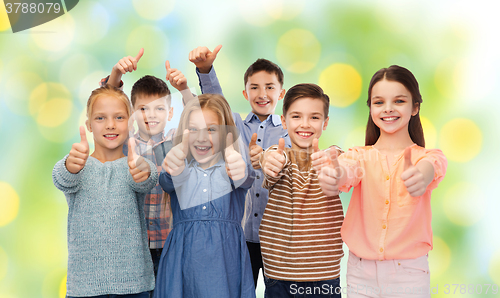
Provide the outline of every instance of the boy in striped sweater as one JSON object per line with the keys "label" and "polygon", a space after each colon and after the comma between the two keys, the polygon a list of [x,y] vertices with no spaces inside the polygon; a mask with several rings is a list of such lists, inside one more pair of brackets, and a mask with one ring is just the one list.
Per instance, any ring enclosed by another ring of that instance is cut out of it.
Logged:
{"label": "boy in striped sweater", "polygon": [[343,255],[340,231],[343,220],[342,204],[338,195],[328,197],[322,191],[319,184],[317,170],[311,163],[311,154],[318,150],[318,140],[328,123],[329,98],[320,87],[314,84],[300,84],[291,88],[284,97],[282,121],[283,127],[287,129],[293,148],[285,148],[284,140],[280,139],[278,146],[271,147],[265,151],[260,160],[265,177],[263,187],[269,189],[269,199],[261,224],[259,234],[264,265],[265,297],[294,297],[298,294],[308,297],[340,297],[340,261]]}

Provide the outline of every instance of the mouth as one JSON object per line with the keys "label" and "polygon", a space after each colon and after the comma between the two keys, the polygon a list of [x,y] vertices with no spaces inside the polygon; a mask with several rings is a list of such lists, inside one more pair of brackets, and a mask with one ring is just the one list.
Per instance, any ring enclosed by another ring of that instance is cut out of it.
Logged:
{"label": "mouth", "polygon": [[148,121],[150,122],[146,122],[146,125],[151,128],[153,128],[159,125],[159,122],[157,121]]}
{"label": "mouth", "polygon": [[382,117],[381,120],[385,122],[392,122],[390,123],[394,122],[400,118],[400,117],[393,116],[391,117]]}
{"label": "mouth", "polygon": [[118,136],[118,134],[105,134],[104,137],[108,140],[115,140]]}
{"label": "mouth", "polygon": [[194,146],[195,149],[197,154],[200,155],[205,155],[209,153],[211,151],[212,147],[213,146]]}
{"label": "mouth", "polygon": [[305,132],[299,131],[301,132],[296,132],[297,135],[301,138],[306,139],[310,138],[313,134],[312,132]]}
{"label": "mouth", "polygon": [[262,107],[264,107],[268,105],[268,103],[269,105],[271,101],[256,101],[255,104],[256,102],[257,106]]}

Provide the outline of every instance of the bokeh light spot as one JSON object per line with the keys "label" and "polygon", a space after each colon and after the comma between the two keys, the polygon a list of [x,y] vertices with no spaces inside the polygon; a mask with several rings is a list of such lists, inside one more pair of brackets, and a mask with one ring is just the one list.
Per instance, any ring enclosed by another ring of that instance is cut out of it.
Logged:
{"label": "bokeh light spot", "polygon": [[497,249],[497,250],[493,255],[490,262],[489,267],[489,274],[495,284],[500,285],[500,249]]}
{"label": "bokeh light spot", "polygon": [[49,98],[70,98],[71,95],[68,89],[63,85],[59,83],[42,83],[33,90],[30,96],[29,101],[29,111],[32,116],[38,113],[43,105],[46,103]]}
{"label": "bokeh light spot", "polygon": [[264,7],[265,11],[272,17],[275,19],[287,20],[291,20],[301,13],[305,5],[306,1],[302,0],[276,0],[272,1],[268,1]]}
{"label": "bokeh light spot", "polygon": [[449,57],[439,63],[435,71],[434,80],[436,87],[441,94],[446,97],[452,99],[456,99],[463,91],[463,86],[468,84],[464,84],[465,68],[465,64],[460,60],[454,57]]}
{"label": "bokeh light spot", "polygon": [[0,197],[0,206],[2,206],[0,209],[0,227],[4,226],[10,223],[17,217],[19,209],[19,197],[16,191],[8,183],[0,181],[0,194],[2,194]]}
{"label": "bokeh light spot", "polygon": [[429,119],[420,115],[420,118],[422,126],[424,132],[425,142],[426,148],[436,148],[436,146],[437,132],[435,127]]}
{"label": "bokeh light spot", "polygon": [[159,20],[165,17],[170,13],[171,13],[175,5],[175,1],[173,0],[166,1],[146,0],[134,0],[132,1],[134,8],[141,17],[145,19],[152,20]]}
{"label": "bokeh light spot", "polygon": [[62,124],[70,117],[73,105],[71,101],[67,99],[61,98],[55,98],[43,104],[40,109],[37,119],[37,123],[42,126],[49,127],[56,127]]}
{"label": "bokeh light spot", "polygon": [[67,287],[66,289],[67,278],[67,274],[61,281],[59,289],[59,298],[64,298],[66,297]]}
{"label": "bokeh light spot", "polygon": [[[31,37],[37,46],[42,49],[52,52],[59,52],[65,49],[70,45],[73,40],[75,32],[75,24],[73,19],[70,14],[64,14],[64,15],[44,24],[37,26],[37,30],[31,30],[30,33]],[[47,34],[48,31],[52,34]]]}
{"label": "bokeh light spot", "polygon": [[451,258],[451,253],[450,249],[448,245],[444,240],[437,236],[433,236],[433,250],[429,252],[429,265],[431,274],[433,278],[435,278],[443,274],[448,268],[450,264]]}
{"label": "bokeh light spot", "polygon": [[6,253],[0,245],[0,282],[5,277],[7,273],[8,261],[8,257]]}
{"label": "bokeh light spot", "polygon": [[[59,74],[59,79],[60,83],[70,90],[78,90],[78,89],[82,83],[82,77],[75,75],[75,70],[82,74],[88,74],[102,69],[102,66],[96,58],[96,57],[87,53],[78,53],[71,56],[64,61],[61,66]],[[94,89],[98,87],[98,83],[99,79],[97,77],[92,84],[92,86]],[[86,96],[88,100],[88,98],[92,89],[89,89]]]}
{"label": "bokeh light spot", "polygon": [[340,63],[336,63],[331,65],[321,72],[319,79],[319,84],[330,98],[330,105],[337,107],[347,107],[357,100],[361,94],[362,88],[362,78],[356,69],[351,65]]}
{"label": "bokeh light spot", "polygon": [[312,32],[302,29],[292,29],[284,34],[280,37],[277,44],[276,55],[280,65],[289,71],[295,73],[306,73],[315,67],[319,60],[321,52],[321,44]]}
{"label": "bokeh light spot", "polygon": [[163,31],[156,27],[144,25],[139,27],[132,31],[128,37],[126,44],[126,53],[134,58],[142,46],[144,49],[144,54],[139,62],[139,67],[144,68],[152,68],[164,65],[164,60],[168,55],[168,40]]}
{"label": "bokeh light spot", "polygon": [[472,120],[461,118],[457,118],[450,121],[443,126],[440,133],[439,145],[442,150],[448,159],[448,160],[456,162],[467,162],[477,156],[481,150],[482,146],[482,139],[483,139],[481,130]]}
{"label": "bokeh light spot", "polygon": [[3,93],[4,91],[3,97],[6,104],[9,109],[16,114],[21,115],[29,115],[29,100],[31,92],[39,85],[43,82],[42,78],[35,73],[31,72],[20,72],[9,77],[5,83]]}
{"label": "bokeh light spot", "polygon": [[[85,25],[80,26],[76,26],[75,33],[75,41],[81,44],[88,45],[93,44],[105,37],[108,32],[109,26],[109,14],[105,7],[99,3],[94,1],[80,1],[78,4],[78,9],[70,12],[77,19],[84,19],[90,16],[93,20],[89,22],[85,22]],[[164,2],[170,2],[169,0]]]}
{"label": "bokeh light spot", "polygon": [[455,224],[462,226],[469,226],[474,224],[484,217],[484,206],[486,205],[485,196],[480,187],[470,183],[461,181],[448,189],[443,201],[443,209],[448,219]]}

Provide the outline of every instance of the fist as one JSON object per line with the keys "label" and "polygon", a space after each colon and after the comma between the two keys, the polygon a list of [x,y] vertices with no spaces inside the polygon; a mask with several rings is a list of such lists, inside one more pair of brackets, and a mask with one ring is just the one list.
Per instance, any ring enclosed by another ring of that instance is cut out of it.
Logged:
{"label": "fist", "polygon": [[245,178],[246,170],[246,164],[241,155],[241,154],[234,150],[233,143],[233,138],[232,133],[228,133],[226,140],[226,148],[225,152],[226,168],[227,173],[230,178],[235,181]]}
{"label": "fist", "polygon": [[69,172],[73,174],[77,173],[84,168],[89,155],[89,145],[87,140],[84,126],[80,126],[80,132],[81,142],[73,144],[68,157],[66,160],[66,167]]}
{"label": "fist", "polygon": [[149,165],[146,160],[135,152],[135,145],[136,147],[135,139],[130,138],[128,144],[128,159],[129,171],[132,176],[134,181],[137,183],[143,182],[149,178],[151,169]]}
{"label": "fist", "polygon": [[168,60],[165,62],[165,66],[167,73],[166,78],[167,82],[168,80],[172,86],[179,91],[182,91],[187,89],[188,88],[187,84],[187,80],[183,73],[179,70],[170,67],[170,64]]}
{"label": "fist", "polygon": [[206,47],[199,47],[193,50],[189,54],[189,60],[194,63],[201,73],[207,73],[209,72],[218,53],[222,47],[222,45],[218,45],[212,52]]}
{"label": "fist", "polygon": [[263,159],[264,159],[263,164],[263,172],[267,175],[273,177],[277,177],[283,168],[286,160],[283,154],[285,145],[285,142],[283,138],[280,138],[278,147],[276,151],[269,151],[265,153]]}
{"label": "fist", "polygon": [[420,172],[418,168],[413,165],[411,161],[411,149],[406,147],[404,155],[405,161],[404,170],[402,174],[401,173],[401,178],[407,190],[412,197],[417,197],[421,196],[425,193],[427,186],[424,175]]}
{"label": "fist", "polygon": [[189,137],[189,130],[186,129],[183,134],[182,142],[171,149],[166,156],[162,164],[163,169],[172,176],[178,176],[184,170],[185,166],[185,159],[186,159],[189,147],[188,143]]}
{"label": "fist", "polygon": [[263,151],[262,147],[256,144],[257,136],[257,132],[252,135],[251,141],[249,145],[249,150],[250,160],[254,169],[259,169],[261,168],[260,163],[260,158]]}
{"label": "fist", "polygon": [[113,70],[120,72],[121,74],[125,74],[127,72],[132,72],[136,70],[137,70],[137,64],[142,56],[143,56],[144,50],[145,49],[141,48],[138,54],[134,57],[128,56],[121,59],[118,62],[113,68]]}

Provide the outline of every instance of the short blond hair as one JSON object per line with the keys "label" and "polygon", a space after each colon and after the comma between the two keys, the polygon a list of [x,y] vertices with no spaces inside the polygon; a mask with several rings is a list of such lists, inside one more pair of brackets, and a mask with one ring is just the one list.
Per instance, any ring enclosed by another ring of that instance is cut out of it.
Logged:
{"label": "short blond hair", "polygon": [[106,85],[97,89],[93,90],[87,102],[87,118],[91,117],[93,105],[98,98],[102,96],[109,96],[117,98],[123,101],[126,107],[128,116],[129,117],[131,116],[132,110],[131,104],[129,99],[125,93],[119,89],[113,86],[106,84]]}

